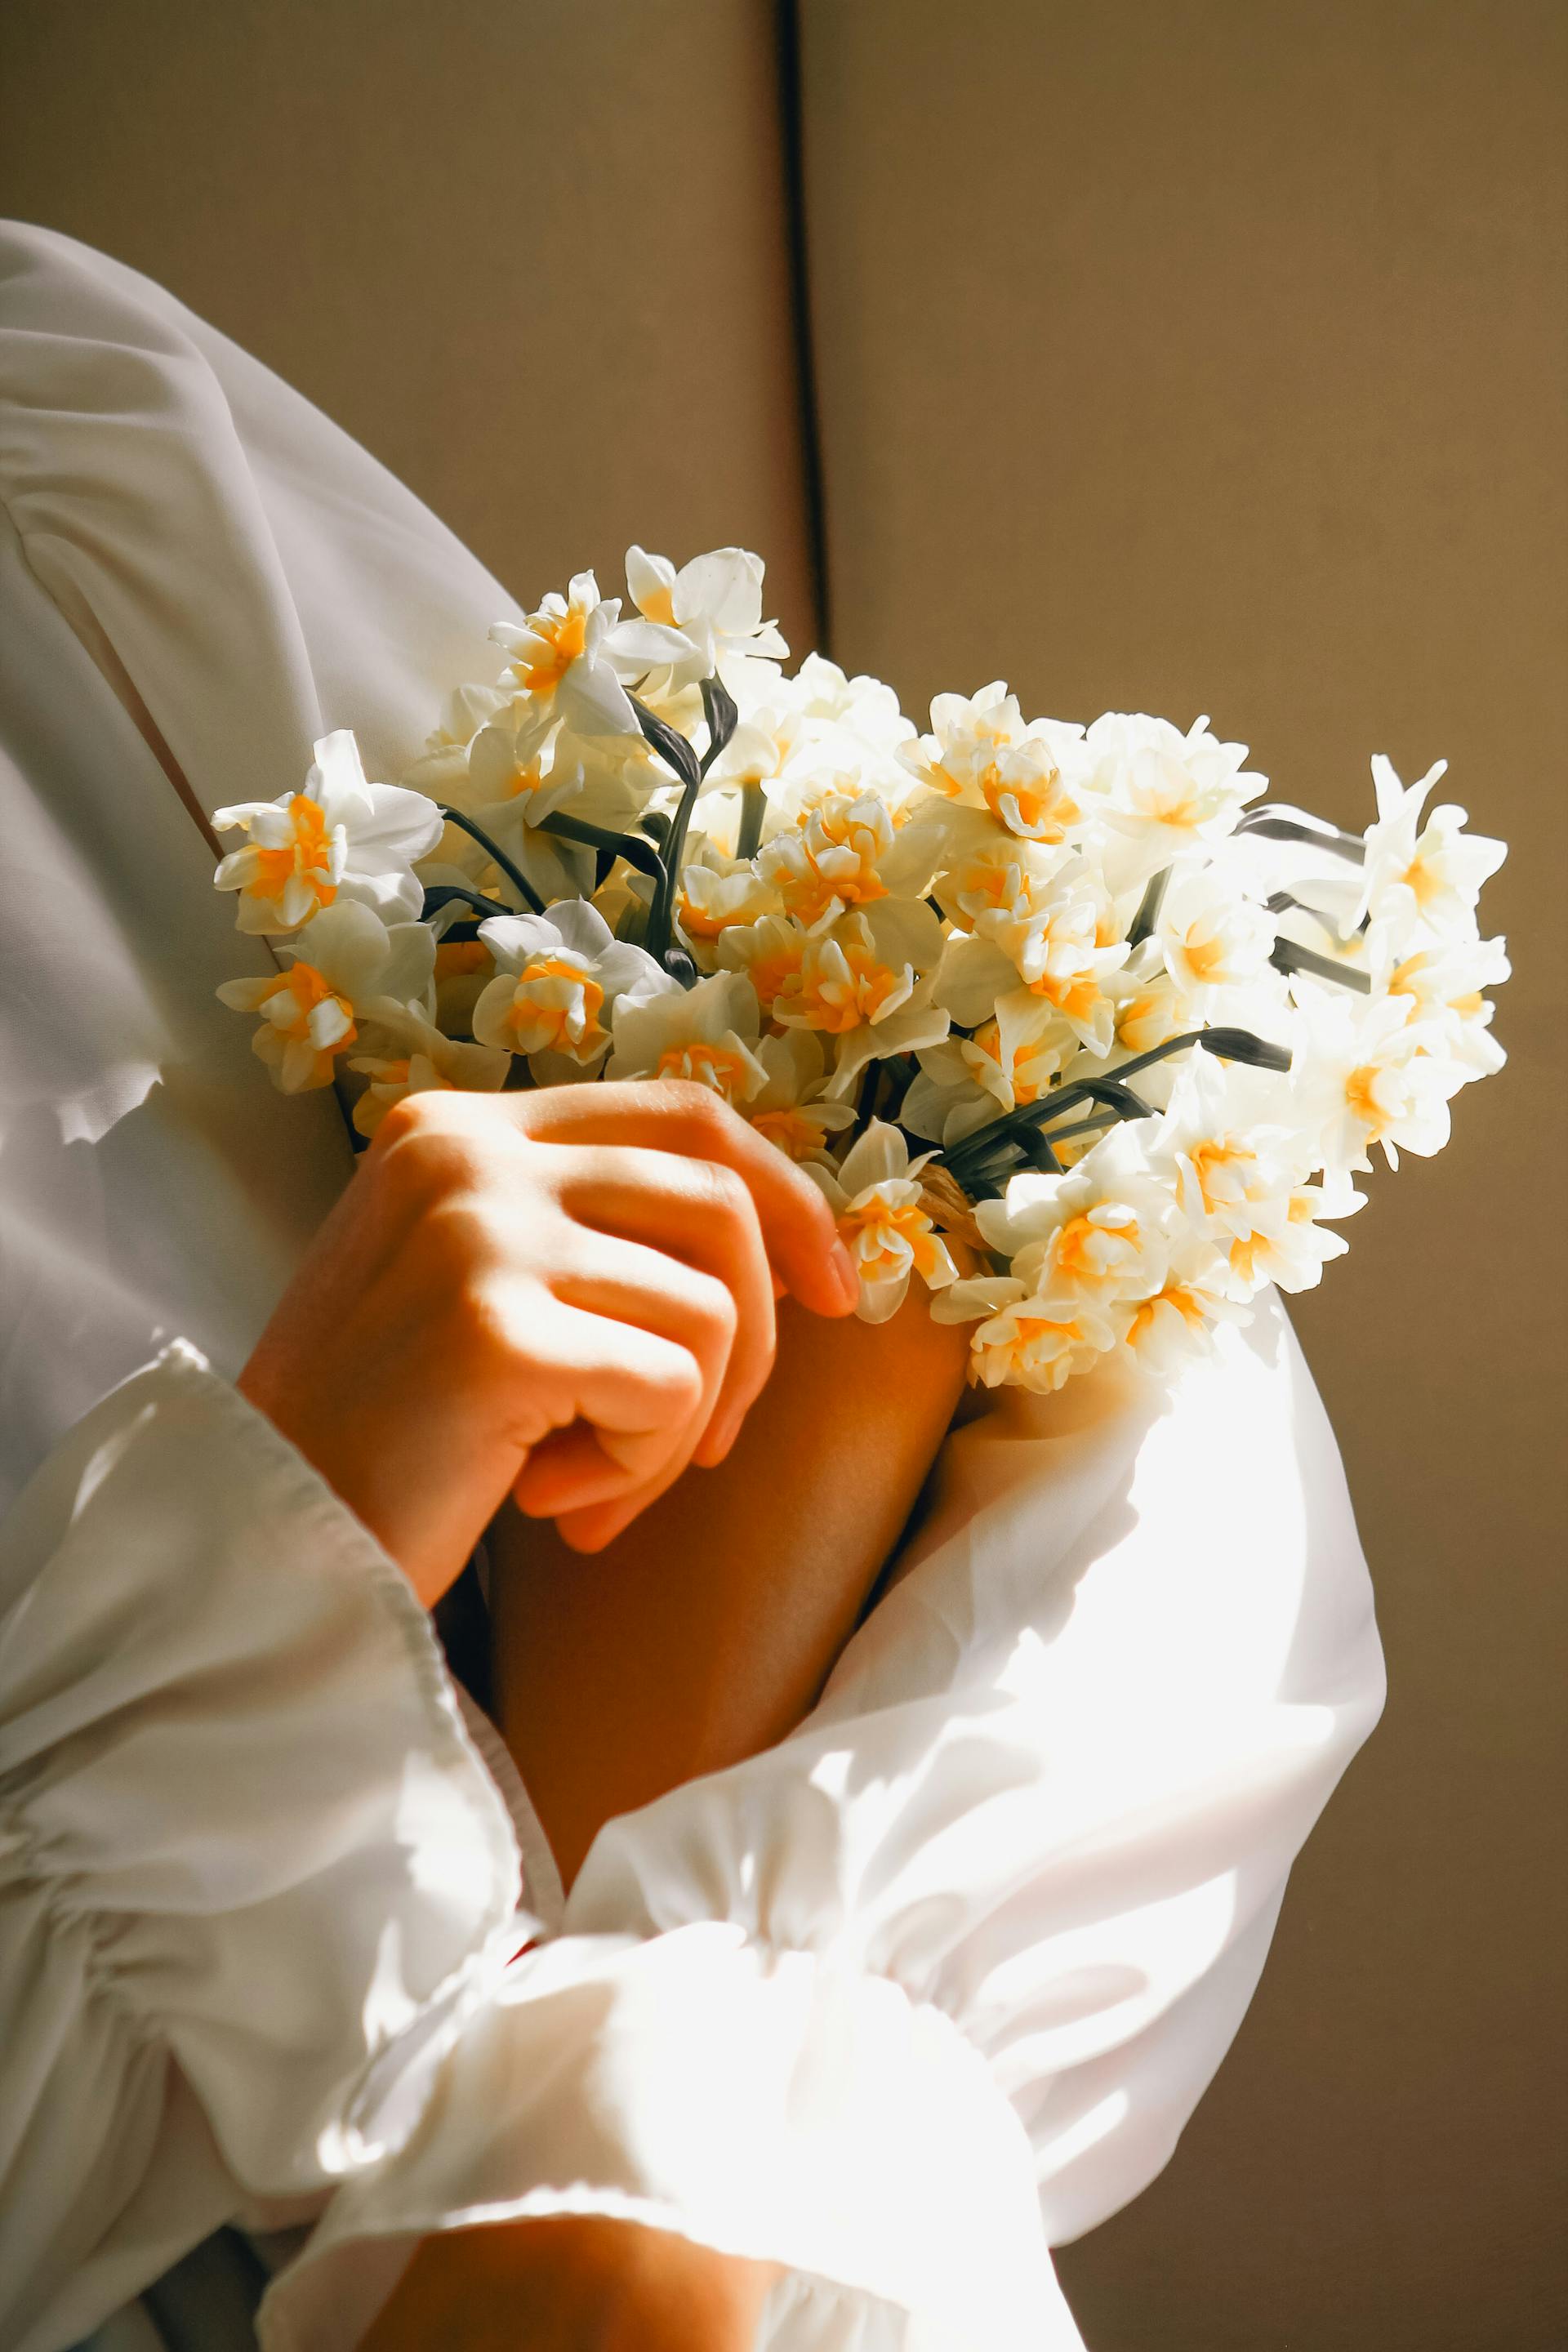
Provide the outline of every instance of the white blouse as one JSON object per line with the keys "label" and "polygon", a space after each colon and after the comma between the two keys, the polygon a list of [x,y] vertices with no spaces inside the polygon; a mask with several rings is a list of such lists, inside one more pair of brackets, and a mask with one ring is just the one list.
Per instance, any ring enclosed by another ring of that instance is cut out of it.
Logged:
{"label": "white blouse", "polygon": [[315,2224],[265,2298],[259,2336],[272,2352],[347,2352],[425,2232],[514,2214],[619,2213],[786,2266],[759,2339],[776,2352],[1019,2352],[1078,2345],[1047,2251],[1110,2214],[1157,2173],[1236,2031],[1262,1965],[1291,1861],[1383,1699],[1372,1601],[1331,1433],[1277,1302],[1165,1397],[1109,1370],[1042,1401],[1010,1392],[948,1441],[905,1573],[852,1642],[808,1722],[774,1749],[606,1826],[565,1903],[515,1774],[458,1697],[413,1593],[366,1531],[230,1383],[351,1161],[333,1097],[278,1097],[215,985],[268,958],[214,890],[200,812],[292,788],[327,726],[356,728],[373,775],[405,770],[447,688],[485,670],[485,630],[515,605],[410,494],[297,396],[150,283],[59,236],[0,229],[0,2343],[54,2352],[88,2334],[219,2225]]}

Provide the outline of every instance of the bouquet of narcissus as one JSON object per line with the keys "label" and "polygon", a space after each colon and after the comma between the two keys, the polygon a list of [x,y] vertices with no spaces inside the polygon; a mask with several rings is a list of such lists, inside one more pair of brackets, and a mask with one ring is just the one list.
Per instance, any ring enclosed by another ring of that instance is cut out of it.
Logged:
{"label": "bouquet of narcissus", "polygon": [[890,1317],[916,1280],[940,1319],[973,1323],[973,1377],[1048,1391],[1115,1349],[1163,1374],[1271,1281],[1290,1291],[1316,1284],[1374,1147],[1431,1155],[1447,1141],[1453,1095],[1501,1064],[1485,992],[1509,974],[1501,940],[1480,938],[1475,908],[1504,847],[1467,835],[1462,809],[1426,804],[1443,765],[1409,788],[1375,758],[1376,818],[1360,836],[1269,801],[1242,747],[1147,716],[1108,713],[1088,727],[1025,716],[1003,684],[937,698],[922,735],[885,685],[812,656],[787,677],[784,643],[763,614],[761,562],[731,549],[675,567],[632,549],[627,613],[583,572],[519,625],[499,625],[500,680],[462,688],[402,783],[367,782],[351,733],[326,736],[300,790],[218,813],[217,826],[245,835],[216,877],[238,896],[240,929],[275,937],[279,970],[219,992],[260,1022],[254,1045],[286,1091],[343,1083],[363,1136],[408,1091],[681,1077],[710,1087],[821,1184],[860,1267],[862,1316]]}

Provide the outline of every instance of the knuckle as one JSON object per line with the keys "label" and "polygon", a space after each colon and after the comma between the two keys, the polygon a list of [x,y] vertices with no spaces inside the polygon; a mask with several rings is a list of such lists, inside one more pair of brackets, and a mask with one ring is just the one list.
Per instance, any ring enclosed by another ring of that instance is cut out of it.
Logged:
{"label": "knuckle", "polygon": [[658,1082],[668,1109],[697,1134],[711,1138],[730,1133],[736,1123],[735,1114],[714,1089],[695,1080],[669,1079]]}
{"label": "knuckle", "polygon": [[710,1334],[719,1338],[727,1345],[733,1339],[739,1326],[739,1307],[733,1294],[726,1284],[716,1276],[706,1274],[693,1274],[689,1279],[688,1293],[691,1304]]}
{"label": "knuckle", "polygon": [[744,1179],[725,1163],[698,1159],[693,1160],[690,1181],[700,1203],[710,1213],[723,1219],[749,1218],[752,1208],[752,1196]]}

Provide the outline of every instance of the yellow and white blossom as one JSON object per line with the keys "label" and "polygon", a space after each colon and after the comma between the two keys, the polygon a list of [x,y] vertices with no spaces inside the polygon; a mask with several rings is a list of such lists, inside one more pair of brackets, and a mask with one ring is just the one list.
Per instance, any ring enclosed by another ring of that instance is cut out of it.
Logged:
{"label": "yellow and white blossom", "polygon": [[766,1076],[766,1083],[744,1103],[744,1115],[752,1125],[794,1161],[829,1163],[830,1139],[853,1124],[855,1114],[849,1104],[827,1099],[824,1092],[830,1068],[821,1038],[812,1031],[796,1028],[762,1037],[754,1051]]}
{"label": "yellow and white blossom", "polygon": [[672,659],[673,683],[719,675],[730,688],[765,691],[777,678],[776,664],[788,656],[788,647],[775,624],[761,616],[764,566],[759,557],[737,548],[720,549],[696,558],[680,568],[634,545],[626,553],[627,586],[635,605],[647,621],[671,629],[686,641],[687,652]]}
{"label": "yellow and white blossom", "polygon": [[1376,754],[1372,763],[1379,816],[1365,831],[1365,872],[1361,901],[1345,927],[1346,937],[1365,916],[1375,921],[1404,923],[1408,938],[1475,937],[1475,911],[1482,886],[1505,860],[1507,848],[1500,841],[1466,834],[1467,812],[1452,803],[1433,809],[1423,828],[1420,822],[1428,793],[1447,772],[1447,762],[1439,760],[1418,782],[1405,789],[1386,757]]}
{"label": "yellow and white blossom", "polygon": [[1152,875],[1173,862],[1203,853],[1232,832],[1246,805],[1266,789],[1267,778],[1244,767],[1247,747],[1214,738],[1206,717],[1200,717],[1184,735],[1168,721],[1143,714],[1108,713],[1089,726],[1085,744],[1107,824],[1126,844],[1119,879]]}
{"label": "yellow and white blossom", "polygon": [[1033,1296],[1025,1283],[1010,1276],[958,1280],[931,1302],[932,1318],[945,1322],[977,1322],[971,1339],[970,1379],[989,1389],[1010,1384],[1039,1393],[1053,1393],[1076,1373],[1087,1370],[1115,1345],[1117,1333],[1102,1309],[1091,1299]]}
{"label": "yellow and white blossom", "polygon": [[1107,1314],[1123,1300],[1148,1297],[1163,1277],[1176,1205],[1173,1193],[1151,1173],[1146,1145],[1133,1129],[1123,1126],[1100,1139],[1076,1168],[1060,1176],[1027,1171],[1012,1177],[1002,1200],[978,1202],[975,1220],[989,1246],[1009,1259],[1014,1276],[1034,1295],[1087,1301]]}
{"label": "yellow and white blossom", "polygon": [[720,939],[729,929],[748,928],[780,910],[777,894],[753,860],[727,856],[709,841],[702,843],[698,858],[683,866],[676,892],[676,910],[681,934],[701,967],[712,969]]}
{"label": "yellow and white blossom", "polygon": [[[547,820],[559,814],[616,834],[632,825],[647,795],[635,787],[626,763],[595,756],[597,746],[561,727],[549,711],[525,710],[519,724],[510,723],[513,713],[479,730],[470,744],[461,791],[452,796],[520,869],[545,901],[587,894],[592,887],[594,852],[542,831]],[[488,863],[486,852],[454,828],[448,828],[442,853],[482,869]],[[651,783],[651,767],[642,772]]]}
{"label": "yellow and white blossom", "polygon": [[452,801],[459,795],[467,778],[468,748],[480,729],[505,712],[511,698],[502,688],[482,684],[470,684],[457,688],[448,698],[440,721],[426,738],[420,756],[400,780],[406,786],[438,801]]}
{"label": "yellow and white blossom", "polygon": [[1314,1161],[1337,1175],[1370,1170],[1370,1149],[1380,1145],[1390,1166],[1396,1169],[1401,1150],[1429,1158],[1447,1144],[1450,1130],[1449,1101],[1468,1074],[1443,1051],[1439,1026],[1409,1021],[1409,1001],[1397,995],[1372,1002],[1347,1000],[1324,987],[1299,992],[1298,1032],[1303,1076],[1294,1097],[1300,1117],[1312,1125]]}
{"label": "yellow and white blossom", "polygon": [[442,831],[439,813],[432,802],[403,787],[367,782],[353,732],[341,729],[316,741],[312,766],[302,789],[273,802],[236,804],[215,811],[213,824],[218,833],[238,829],[247,836],[244,845],[220,860],[214,887],[238,893],[237,928],[253,935],[296,931],[341,898],[362,900],[391,923],[418,916],[424,895],[412,866],[433,849]]}
{"label": "yellow and white blossom", "polygon": [[810,1161],[805,1168],[826,1196],[860,1279],[859,1318],[873,1324],[889,1319],[902,1304],[912,1275],[918,1274],[929,1290],[938,1290],[956,1281],[959,1270],[928,1213],[920,1205],[919,1174],[930,1154],[910,1160],[906,1141],[899,1128],[873,1119],[835,1171]]}
{"label": "yellow and white blossom", "polygon": [[772,1021],[780,999],[789,1001],[800,994],[802,970],[810,936],[805,926],[792,918],[766,915],[748,924],[724,927],[716,942],[717,961],[721,968],[746,974],[763,1014]]}
{"label": "yellow and white blossom", "polygon": [[770,1072],[759,1058],[760,1012],[755,993],[742,973],[721,971],[703,980],[689,991],[677,988],[652,994],[642,991],[620,999],[614,1015],[614,1049],[605,1072],[610,1079],[673,1078],[704,1084],[734,1107],[743,1108],[769,1084]]}
{"label": "yellow and white blossom", "polygon": [[1008,991],[1021,986],[1056,1009],[1085,1045],[1102,1055],[1110,1052],[1116,1017],[1113,980],[1131,953],[1124,939],[1104,939],[1106,901],[1081,860],[1073,860],[1038,883],[1029,880],[1011,906],[996,906],[974,917],[973,932],[951,937],[938,979],[936,995],[963,1027],[975,1026]]}
{"label": "yellow and white blossom", "polygon": [[1026,991],[1014,991],[998,1000],[995,1016],[977,1026],[971,1036],[954,1035],[920,1053],[921,1075],[912,1082],[900,1110],[901,1122],[914,1133],[950,1145],[1016,1108],[1036,1102],[1049,1089],[1079,1051],[1078,1036],[1049,1003]]}
{"label": "yellow and white blossom", "polygon": [[1186,1233],[1173,1241],[1159,1288],[1123,1309],[1122,1342],[1142,1369],[1160,1381],[1173,1378],[1186,1360],[1211,1349],[1216,1329],[1223,1324],[1245,1324],[1250,1318],[1250,1310],[1236,1294],[1226,1255],[1202,1234]]}
{"label": "yellow and white blossom", "polygon": [[407,1095],[433,1091],[496,1092],[503,1087],[512,1060],[509,1053],[447,1035],[416,1012],[381,1015],[374,1023],[371,1035],[363,1041],[370,1050],[350,1058],[347,1066],[370,1081],[353,1108],[353,1122],[360,1135],[374,1137],[392,1107]]}
{"label": "yellow and white blossom", "polygon": [[1317,1286],[1325,1263],[1349,1249],[1345,1237],[1329,1229],[1323,1220],[1343,1218],[1363,1206],[1365,1198],[1342,1175],[1328,1175],[1320,1182],[1297,1182],[1243,1234],[1235,1234],[1223,1244],[1227,1293],[1236,1299],[1248,1299],[1268,1282],[1291,1294]]}
{"label": "yellow and white blossom", "polygon": [[648,621],[621,623],[619,599],[601,600],[592,571],[574,575],[565,597],[552,591],[520,627],[505,622],[491,627],[490,637],[509,656],[502,678],[535,717],[549,713],[585,736],[638,733],[637,721],[623,684],[661,666],[685,662],[691,648],[680,633]]}
{"label": "yellow and white blossom", "polygon": [[1469,1080],[1492,1074],[1502,1067],[1507,1056],[1489,1031],[1494,1008],[1482,992],[1507,981],[1511,971],[1503,940],[1456,937],[1425,946],[1409,947],[1402,938],[1406,926],[1384,921],[1373,924],[1366,936],[1365,961],[1376,995],[1400,998],[1407,1003],[1407,1022],[1436,1028],[1444,1052]]}
{"label": "yellow and white blossom", "polygon": [[773,999],[772,1014],[776,1024],[808,1028],[839,1039],[837,1066],[827,1090],[833,1097],[847,1094],[868,1062],[933,1045],[948,1033],[948,1015],[933,1002],[931,979],[923,975],[942,952],[941,927],[931,909],[920,903],[887,901],[805,936],[798,969]]}
{"label": "yellow and white blossom", "polygon": [[1251,987],[1268,969],[1276,937],[1276,926],[1268,912],[1219,878],[1212,869],[1195,868],[1176,874],[1163,898],[1155,929],[1167,970],[1178,989],[1202,1008],[1212,1004],[1215,991]]}
{"label": "yellow and white blossom", "polygon": [[792,705],[805,721],[845,731],[872,753],[895,761],[901,748],[913,740],[917,730],[901,711],[893,690],[882,681],[865,674],[851,676],[817,652],[807,654],[794,679],[784,682]]}
{"label": "yellow and white blossom", "polygon": [[1167,1180],[1192,1229],[1226,1240],[1247,1235],[1282,1206],[1311,1165],[1310,1150],[1289,1118],[1292,1100],[1289,1078],[1244,1067],[1227,1067],[1207,1055],[1196,1055],[1176,1078],[1166,1110],[1148,1147],[1149,1165]]}
{"label": "yellow and white blossom", "polygon": [[260,1014],[252,1049],[268,1067],[279,1090],[291,1094],[330,1085],[337,1060],[357,1040],[360,1022],[384,1015],[395,1019],[412,1007],[426,1014],[431,1008],[436,941],[432,930],[423,923],[385,924],[372,908],[346,898],[322,910],[297,940],[280,943],[279,952],[291,959],[280,972],[222,983],[216,992],[230,1009]]}
{"label": "yellow and white blossom", "polygon": [[616,1003],[629,991],[681,995],[679,987],[642,949],[616,940],[595,908],[583,899],[560,901],[546,916],[523,915],[490,919],[479,926],[479,940],[494,958],[496,972],[474,1004],[473,1033],[479,1044],[526,1056],[536,1084],[572,1082],[595,1074],[611,1049],[611,1022]]}
{"label": "yellow and white blossom", "polygon": [[797,808],[762,847],[756,865],[784,910],[810,927],[832,922],[847,910],[889,898],[922,899],[943,857],[948,828],[938,813],[900,824],[887,800],[852,778],[835,777],[825,789],[816,783],[797,799]]}
{"label": "yellow and white blossom", "polygon": [[1091,767],[1084,748],[1082,728],[1044,719],[1025,723],[1016,700],[998,680],[971,698],[952,694],[938,695],[930,708],[933,732],[900,751],[900,760],[917,780],[942,797],[972,807],[983,807],[1012,835],[1048,845],[1063,843],[1088,825],[1091,803]]}

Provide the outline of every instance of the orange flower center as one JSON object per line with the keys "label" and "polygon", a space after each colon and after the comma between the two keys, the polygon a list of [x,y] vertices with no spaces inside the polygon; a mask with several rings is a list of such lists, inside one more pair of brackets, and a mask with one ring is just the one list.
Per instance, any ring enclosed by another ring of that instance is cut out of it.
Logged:
{"label": "orange flower center", "polygon": [[823,1142],[823,1129],[808,1115],[796,1108],[786,1108],[762,1111],[754,1115],[750,1122],[753,1128],[794,1160],[798,1161],[821,1150]]}
{"label": "orange flower center", "polygon": [[811,1026],[829,1034],[841,1034],[874,1020],[901,985],[900,975],[878,961],[870,949],[853,943],[840,950],[846,972],[830,970],[804,975],[800,997]]}
{"label": "orange flower center", "polygon": [[248,895],[272,900],[279,898],[290,881],[297,878],[308,883],[321,908],[331,904],[339,893],[331,879],[331,843],[321,805],[308,794],[295,793],[289,801],[289,813],[294,829],[291,843],[275,849],[255,848],[253,877],[247,887]]}
{"label": "orange flower center", "polygon": [[541,694],[552,690],[584,650],[587,615],[585,609],[573,604],[560,616],[535,615],[529,625],[541,648],[526,662],[514,665],[521,682],[527,693]]}
{"label": "orange flower center", "polygon": [[732,1104],[744,1091],[753,1074],[743,1054],[731,1046],[694,1040],[687,1045],[669,1048],[660,1057],[654,1076],[692,1080],[708,1087]]}

